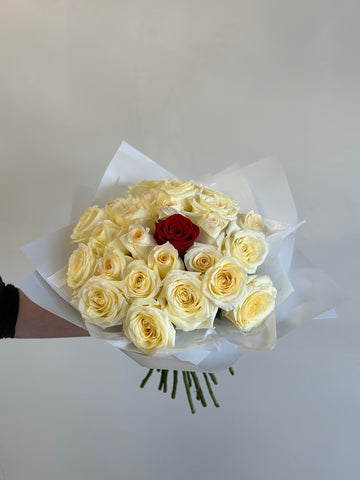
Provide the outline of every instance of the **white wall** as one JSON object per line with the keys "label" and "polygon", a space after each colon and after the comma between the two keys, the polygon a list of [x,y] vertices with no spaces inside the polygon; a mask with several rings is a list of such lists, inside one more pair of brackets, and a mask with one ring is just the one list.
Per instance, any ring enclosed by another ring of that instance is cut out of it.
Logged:
{"label": "white wall", "polygon": [[0,351],[0,463],[5,480],[119,479],[144,479],[225,478],[294,480],[356,478],[359,474],[358,444],[360,387],[359,372],[358,270],[359,266],[359,122],[360,118],[359,5],[357,1],[213,0],[152,1],[94,0],[2,0],[0,7],[0,273],[7,281],[17,283],[33,270],[18,247],[67,223],[74,188],[78,183],[94,186],[123,138],[177,175],[187,178],[238,160],[242,165],[277,152],[287,173],[301,218],[308,220],[298,236],[298,244],[305,254],[344,286],[349,299],[338,307],[340,319],[312,322],[279,342],[274,352],[245,355],[236,365],[236,377],[221,373],[218,391],[221,409],[208,408],[191,417],[182,394],[174,401],[157,392],[154,381],[144,392],[137,389],[144,371],[117,350],[91,339],[2,341]]}

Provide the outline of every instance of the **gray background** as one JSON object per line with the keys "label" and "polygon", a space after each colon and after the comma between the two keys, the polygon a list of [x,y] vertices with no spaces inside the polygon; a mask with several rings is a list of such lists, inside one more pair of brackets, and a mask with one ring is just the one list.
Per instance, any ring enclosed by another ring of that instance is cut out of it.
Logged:
{"label": "gray background", "polygon": [[287,174],[300,216],[308,221],[298,235],[297,245],[309,258],[341,284],[349,298],[337,307],[340,319],[312,321],[281,340],[273,352],[247,354],[235,365],[236,377],[221,372],[217,392],[222,408],[199,409],[195,416],[190,415],[183,393],[174,401],[157,392],[155,380],[143,391],[138,389],[144,370],[111,346],[91,339],[2,340],[0,351],[0,471],[6,480],[129,479],[239,478],[244,479],[344,479],[359,477],[359,337],[360,333],[358,301],[359,277],[359,122],[360,118],[359,7],[358,1],[293,0],[185,0],[179,1],[113,0],[2,0],[0,6],[0,39],[1,69],[0,92],[0,272],[8,282],[18,283],[33,270],[18,247],[67,223],[74,188],[79,183],[96,187],[107,164],[123,139],[180,177],[189,178],[237,161],[244,165],[273,153],[278,155]]}

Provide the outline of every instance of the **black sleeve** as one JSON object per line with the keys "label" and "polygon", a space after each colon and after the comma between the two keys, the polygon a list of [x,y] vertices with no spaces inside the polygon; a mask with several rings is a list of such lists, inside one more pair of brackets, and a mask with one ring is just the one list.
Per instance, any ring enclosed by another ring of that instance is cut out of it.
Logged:
{"label": "black sleeve", "polygon": [[18,315],[19,305],[19,292],[17,288],[9,284],[5,285],[0,276],[0,338],[6,338],[10,337],[13,338],[15,334],[15,329]]}

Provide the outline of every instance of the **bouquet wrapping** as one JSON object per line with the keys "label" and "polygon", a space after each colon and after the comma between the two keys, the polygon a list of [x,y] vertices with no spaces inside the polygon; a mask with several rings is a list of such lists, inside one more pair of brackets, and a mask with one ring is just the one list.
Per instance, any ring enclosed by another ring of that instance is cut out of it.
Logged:
{"label": "bouquet wrapping", "polygon": [[[285,174],[276,158],[268,158],[245,167],[234,164],[214,174],[208,172],[202,178],[194,179],[186,185],[202,185],[209,192],[216,190],[234,200],[242,213],[241,218],[256,238],[265,237],[266,251],[255,267],[247,266],[248,280],[271,279],[267,286],[273,293],[274,307],[262,322],[260,328],[240,329],[234,318],[220,299],[215,306],[212,302],[211,318],[205,315],[206,321],[195,318],[195,327],[189,327],[179,319],[169,318],[177,327],[171,342],[167,346],[147,351],[133,340],[124,322],[102,324],[89,318],[81,309],[79,297],[74,302],[74,291],[78,292],[75,275],[69,287],[69,260],[84,239],[79,235],[77,246],[71,241],[79,219],[91,205],[99,206],[96,214],[112,207],[115,199],[128,197],[129,190],[151,185],[156,187],[163,179],[175,178],[172,174],[123,141],[108,167],[96,191],[80,186],[75,195],[69,225],[23,247],[23,251],[37,270],[19,285],[31,299],[53,313],[88,330],[91,336],[105,340],[145,367],[170,370],[213,372],[231,367],[246,350],[269,350],[274,347],[278,338],[310,319],[337,316],[332,309],[334,285],[322,272],[316,269],[294,248],[296,230],[305,222],[298,222],[296,209]],[[115,236],[123,238],[120,247],[125,245],[124,262],[137,261],[136,269],[145,269],[143,258],[154,257],[158,245],[174,250],[174,246],[162,238],[165,230],[171,228],[166,223],[155,232],[148,224],[149,217],[139,215],[132,225],[140,226],[148,237],[140,252],[131,237],[139,232],[127,227],[109,235],[108,244]],[[209,230],[202,227],[191,244],[176,246],[179,254],[176,258],[178,271],[191,270],[192,257],[189,252],[203,252],[207,244],[215,250],[220,241],[207,238]],[[154,224],[180,214],[188,220],[196,209],[165,204],[153,220]],[[150,296],[156,305],[158,315],[170,301],[168,296],[165,303],[159,304],[159,283]],[[133,303],[128,287],[124,294],[126,306],[134,309],[144,301],[144,295]],[[168,283],[175,274],[168,270],[156,282]],[[192,272],[193,277],[197,279],[203,274]],[[100,250],[99,257],[104,257],[104,250]],[[208,298],[204,291],[200,291],[201,296]],[[85,251],[87,239],[81,248]],[[99,238],[105,233],[102,227]],[[102,246],[97,242],[95,249]],[[199,215],[193,222],[198,223]],[[88,269],[92,261],[87,261]]]}

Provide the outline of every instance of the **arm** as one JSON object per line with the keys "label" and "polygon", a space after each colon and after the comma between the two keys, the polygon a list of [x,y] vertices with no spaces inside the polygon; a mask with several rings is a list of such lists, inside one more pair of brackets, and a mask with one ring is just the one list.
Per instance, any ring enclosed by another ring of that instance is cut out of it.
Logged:
{"label": "arm", "polygon": [[70,337],[89,336],[87,331],[49,312],[33,302],[20,290],[10,284],[6,286],[0,276],[0,338],[6,338],[10,337],[21,338],[47,338]]}
{"label": "arm", "polygon": [[15,330],[15,338],[48,338],[71,337],[89,336],[89,333],[85,330],[49,312],[33,302],[19,289],[19,310]]}

